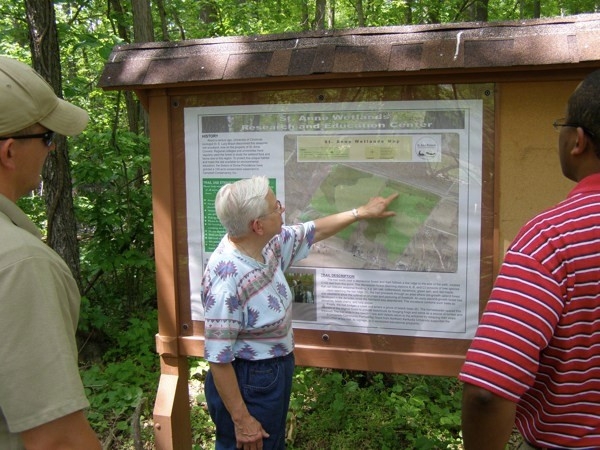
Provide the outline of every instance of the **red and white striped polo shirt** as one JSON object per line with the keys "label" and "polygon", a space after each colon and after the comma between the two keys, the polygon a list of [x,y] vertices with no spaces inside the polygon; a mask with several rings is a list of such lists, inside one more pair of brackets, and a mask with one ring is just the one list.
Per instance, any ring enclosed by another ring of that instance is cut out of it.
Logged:
{"label": "red and white striped polo shirt", "polygon": [[518,402],[516,424],[525,439],[540,446],[563,447],[578,449],[600,448],[600,173],[584,178],[571,192],[566,200],[537,216],[523,227],[508,251],[460,375],[460,380],[485,388],[504,398]]}

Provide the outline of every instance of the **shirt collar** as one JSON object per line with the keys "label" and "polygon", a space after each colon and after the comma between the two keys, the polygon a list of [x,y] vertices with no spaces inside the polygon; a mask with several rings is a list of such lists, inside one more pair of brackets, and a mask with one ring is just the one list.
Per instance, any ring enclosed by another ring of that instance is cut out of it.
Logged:
{"label": "shirt collar", "polygon": [[12,223],[37,237],[37,238],[41,239],[41,234],[38,228],[20,208],[13,202],[6,197],[0,194],[0,214],[4,214]]}

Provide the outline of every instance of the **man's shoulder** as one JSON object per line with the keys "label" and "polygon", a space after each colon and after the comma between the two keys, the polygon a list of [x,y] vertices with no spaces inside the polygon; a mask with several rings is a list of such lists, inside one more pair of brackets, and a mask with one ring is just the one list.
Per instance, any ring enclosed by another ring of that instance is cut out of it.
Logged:
{"label": "man's shoulder", "polygon": [[26,263],[35,261],[61,265],[65,263],[56,252],[38,238],[27,231],[12,224],[7,224],[0,219],[0,270],[17,263]]}
{"label": "man's shoulder", "polygon": [[600,195],[593,195],[584,194],[571,196],[557,204],[539,213],[523,225],[510,246],[511,250],[525,253],[536,252],[540,246],[549,246],[557,248],[583,240],[589,239],[589,230],[595,230],[597,219],[600,215]]}
{"label": "man's shoulder", "polygon": [[524,225],[521,230],[525,230],[542,227],[546,228],[551,227],[577,227],[577,221],[586,219],[592,215],[600,215],[600,193],[591,194],[583,194],[570,197],[538,213]]}

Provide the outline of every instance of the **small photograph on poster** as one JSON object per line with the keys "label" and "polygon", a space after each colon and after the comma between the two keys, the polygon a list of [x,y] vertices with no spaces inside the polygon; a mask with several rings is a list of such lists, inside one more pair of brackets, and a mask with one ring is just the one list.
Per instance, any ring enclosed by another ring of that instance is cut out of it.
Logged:
{"label": "small photograph on poster", "polygon": [[316,270],[312,269],[297,269],[286,272],[286,277],[292,293],[293,302],[292,306],[293,314],[293,320],[317,322],[317,295],[315,281]]}

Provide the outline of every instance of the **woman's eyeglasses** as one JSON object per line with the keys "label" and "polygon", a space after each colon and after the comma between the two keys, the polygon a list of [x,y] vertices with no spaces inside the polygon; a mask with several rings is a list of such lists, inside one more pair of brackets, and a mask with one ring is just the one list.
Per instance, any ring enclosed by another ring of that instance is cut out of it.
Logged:
{"label": "woman's eyeglasses", "polygon": [[259,217],[259,218],[268,216],[268,215],[276,213],[281,214],[282,214],[285,209],[285,208],[279,200],[276,200],[276,205],[275,210],[272,211]]}
{"label": "woman's eyeglasses", "polygon": [[45,145],[45,146],[50,147],[54,142],[55,132],[51,131],[48,131],[44,133],[30,134],[26,135],[10,136],[0,137],[0,140],[14,139],[18,140],[27,139],[37,138],[41,138]]}

